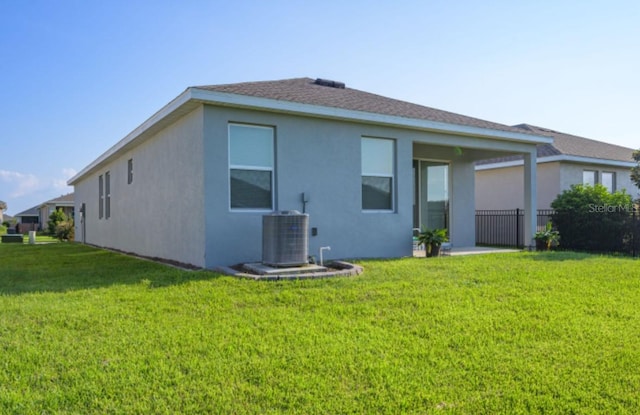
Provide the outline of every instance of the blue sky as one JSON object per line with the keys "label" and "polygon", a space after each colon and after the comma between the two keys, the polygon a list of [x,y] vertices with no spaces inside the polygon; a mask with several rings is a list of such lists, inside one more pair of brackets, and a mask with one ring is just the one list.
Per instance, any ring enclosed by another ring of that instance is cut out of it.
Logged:
{"label": "blue sky", "polygon": [[7,202],[10,215],[71,191],[66,181],[189,86],[299,77],[322,77],[341,81],[354,88],[510,125],[524,122],[629,147],[640,147],[635,125],[640,108],[640,3],[636,1],[408,1],[205,1],[74,1],[0,1],[0,149],[0,199]]}

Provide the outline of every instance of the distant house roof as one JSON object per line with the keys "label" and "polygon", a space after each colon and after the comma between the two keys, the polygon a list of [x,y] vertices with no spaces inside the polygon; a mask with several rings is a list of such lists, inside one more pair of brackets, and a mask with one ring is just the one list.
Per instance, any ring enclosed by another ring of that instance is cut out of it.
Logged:
{"label": "distant house roof", "polygon": [[20,217],[35,216],[39,216],[39,209],[40,205],[38,205],[23,211],[15,215],[15,217]]}
{"label": "distant house roof", "polygon": [[45,202],[28,209],[15,215],[15,217],[39,216],[39,211],[40,207],[47,205],[64,206],[73,206],[74,202],[74,193],[70,193],[56,198],[51,199]]}
{"label": "distant house roof", "polygon": [[[537,156],[539,161],[557,161],[564,160],[608,164],[632,167],[635,163],[632,157],[634,149],[564,133],[549,129],[528,124],[519,124],[514,127],[540,135],[545,135],[553,138],[553,143],[539,144],[537,147]],[[521,156],[510,156],[480,161],[475,164],[479,165],[485,165],[523,160]]]}
{"label": "distant house roof", "polygon": [[68,193],[70,194],[63,195],[59,197],[51,199],[43,203],[41,206],[46,204],[65,205],[73,205],[74,201],[74,193]]}
{"label": "distant house roof", "polygon": [[346,87],[344,83],[320,79],[296,78],[281,80],[190,87],[121,140],[67,182],[71,185],[109,161],[115,155],[132,148],[172,122],[203,104],[240,108],[368,123],[444,133],[536,144],[550,142],[551,139],[522,129],[390,98]]}

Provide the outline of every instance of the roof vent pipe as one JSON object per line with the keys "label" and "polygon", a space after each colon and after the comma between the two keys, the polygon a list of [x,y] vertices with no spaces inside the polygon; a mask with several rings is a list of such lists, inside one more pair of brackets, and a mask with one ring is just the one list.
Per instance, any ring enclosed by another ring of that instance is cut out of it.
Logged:
{"label": "roof vent pipe", "polygon": [[345,89],[346,85],[342,82],[325,79],[319,78],[318,78],[313,82],[317,85],[335,88],[340,89]]}

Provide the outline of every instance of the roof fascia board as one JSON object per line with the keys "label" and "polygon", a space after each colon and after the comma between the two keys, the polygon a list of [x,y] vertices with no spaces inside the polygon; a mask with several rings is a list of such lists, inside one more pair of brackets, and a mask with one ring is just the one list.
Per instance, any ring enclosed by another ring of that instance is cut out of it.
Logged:
{"label": "roof fascia board", "polygon": [[532,134],[512,132],[426,120],[410,118],[323,106],[235,94],[192,88],[193,98],[205,103],[230,106],[300,114],[326,118],[333,118],[404,127],[443,132],[453,134],[484,137],[537,144],[553,143],[553,138]]}
{"label": "roof fascia board", "polygon": [[308,115],[325,118],[333,118],[412,128],[469,136],[473,136],[535,144],[552,143],[552,138],[537,135],[504,131],[425,120],[351,110],[272,99],[211,91],[190,87],[162,108],[139,126],[74,176],[67,181],[67,185],[73,185],[81,178],[109,159],[161,121],[186,104],[191,101],[219,105]]}
{"label": "roof fascia board", "polygon": [[122,139],[91,163],[66,182],[71,186],[83,176],[88,173],[122,149],[162,120],[190,101],[192,100],[190,87],[154,114],[139,126]]}
{"label": "roof fascia board", "polygon": [[[633,168],[636,164],[632,162],[628,162],[595,158],[575,156],[565,155],[556,155],[554,156],[543,157],[537,159],[537,163],[562,162],[569,162],[585,164],[594,164],[615,167]],[[519,166],[524,164],[523,160],[515,160],[511,161],[478,165],[474,168],[477,171]]]}

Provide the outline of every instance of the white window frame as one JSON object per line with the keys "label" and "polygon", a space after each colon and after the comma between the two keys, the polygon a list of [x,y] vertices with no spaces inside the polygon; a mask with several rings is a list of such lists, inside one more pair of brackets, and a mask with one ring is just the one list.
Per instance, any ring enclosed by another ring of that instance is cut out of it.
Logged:
{"label": "white window frame", "polygon": [[598,185],[598,174],[597,170],[584,169],[582,173],[582,183],[583,185],[587,185],[589,183],[586,183],[585,178],[585,173],[587,173],[588,172],[593,174],[593,178],[594,182],[593,185],[594,187],[597,183]]}
{"label": "white window frame", "polygon": [[[391,205],[391,209],[366,209],[362,204],[362,199],[363,195],[361,193],[361,211],[364,213],[395,213],[396,207],[396,164],[397,144],[395,139],[385,137],[365,136],[361,136],[360,142],[361,156],[361,190],[363,177],[382,177],[391,179],[391,190],[390,188]],[[391,172],[390,174],[386,173],[376,172],[364,171],[364,160],[362,152],[362,145],[365,140],[385,140],[390,142],[392,147],[391,161],[392,165]]]}
{"label": "white window frame", "polygon": [[600,183],[604,185],[604,175],[606,174],[610,174],[611,176],[611,188],[607,190],[611,193],[614,193],[616,190],[616,173],[611,171],[602,171],[601,174],[601,178]]}
{"label": "white window frame", "polygon": [[[235,122],[230,122],[228,125],[228,167],[227,171],[228,175],[227,181],[228,185],[228,207],[231,212],[273,212],[275,209],[275,190],[276,150],[276,130],[274,126],[260,125]],[[273,152],[272,159],[273,161],[272,166],[262,166],[242,165],[232,164],[231,145],[231,130],[232,126],[238,126],[252,128],[262,129],[271,131],[272,137],[271,149]],[[269,171],[271,174],[271,208],[242,208],[232,207],[231,192],[231,170],[264,171]]]}

